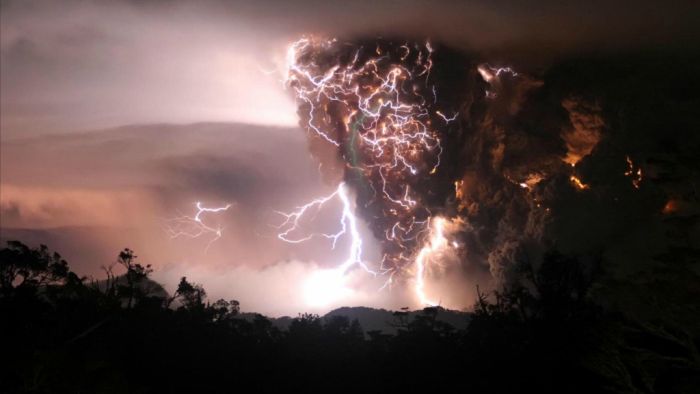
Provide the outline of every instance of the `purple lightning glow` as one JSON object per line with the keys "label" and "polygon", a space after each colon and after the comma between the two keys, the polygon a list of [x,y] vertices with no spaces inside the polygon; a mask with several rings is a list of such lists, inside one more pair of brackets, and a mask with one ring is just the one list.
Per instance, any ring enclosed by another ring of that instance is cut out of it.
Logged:
{"label": "purple lightning glow", "polygon": [[229,204],[222,207],[210,208],[204,207],[200,201],[195,203],[197,211],[193,216],[183,215],[166,220],[165,230],[172,240],[180,237],[197,238],[209,235],[213,236],[206,245],[205,252],[208,250],[212,243],[222,237],[223,231],[223,227],[219,225],[215,227],[206,223],[203,217],[207,214],[218,213],[226,211],[233,205]]}
{"label": "purple lightning glow", "polygon": [[[350,207],[345,183],[341,183],[333,194],[315,199],[291,213],[280,213],[287,219],[278,227],[281,231],[277,238],[290,243],[299,243],[318,237],[330,239],[334,248],[338,238],[350,232],[352,243],[349,258],[336,269],[342,275],[357,264],[373,274],[383,274],[389,276],[382,289],[392,284],[396,273],[412,272],[415,277],[415,292],[421,305],[432,305],[424,290],[427,265],[434,263],[432,256],[448,245],[444,232],[445,218],[435,218],[421,202],[412,185],[423,177],[435,174],[440,166],[443,151],[438,124],[446,125],[458,120],[459,111],[444,112],[432,106],[438,102],[437,88],[430,80],[434,50],[430,43],[402,45],[396,48],[358,46],[349,59],[334,57],[343,44],[334,39],[301,38],[289,47],[287,85],[293,89],[303,118],[303,124],[311,134],[334,146],[348,162],[348,168],[363,177],[374,191],[374,199],[368,203],[380,205],[386,221],[385,242],[394,246],[385,253],[378,269],[371,271],[361,259],[362,241],[355,229],[356,218]],[[317,211],[323,204],[336,197],[343,201],[343,211],[338,232],[297,235],[300,219],[311,211]],[[425,90],[430,93],[426,99]]]}

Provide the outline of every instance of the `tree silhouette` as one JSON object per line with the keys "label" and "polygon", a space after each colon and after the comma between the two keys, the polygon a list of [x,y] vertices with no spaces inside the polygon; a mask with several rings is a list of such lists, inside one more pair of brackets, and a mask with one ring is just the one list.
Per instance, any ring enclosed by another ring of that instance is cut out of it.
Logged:
{"label": "tree silhouette", "polygon": [[131,249],[126,248],[119,253],[117,262],[127,270],[124,276],[127,285],[118,285],[117,288],[119,296],[127,299],[127,308],[132,308],[135,299],[143,299],[145,295],[144,291],[139,285],[143,283],[153,271],[150,264],[143,266],[140,264],[135,262],[137,257]]}
{"label": "tree silhouette", "polygon": [[206,297],[206,293],[204,289],[201,285],[195,283],[191,283],[187,281],[186,277],[182,277],[175,293],[175,297],[181,301],[183,309],[184,308],[191,311],[204,309],[204,300]]}
{"label": "tree silhouette", "polygon": [[240,304],[237,300],[233,300],[227,301],[223,299],[219,299],[210,306],[210,307],[214,313],[213,321],[223,321],[235,317],[239,313],[240,309]]}
{"label": "tree silhouette", "polygon": [[[431,307],[411,312],[406,308],[393,313],[396,335],[376,330],[365,333],[359,321],[340,315],[299,314],[284,330],[262,315],[241,313],[238,301],[220,299],[207,305],[205,288],[182,277],[174,294],[164,302],[149,291],[151,267],[139,264],[133,250],[123,249],[115,264],[125,268],[127,273],[117,277],[106,267],[108,281],[87,287],[70,269],[67,262],[44,246],[33,248],[11,241],[0,253],[0,335],[6,366],[0,367],[0,392],[228,392],[236,387],[248,387],[261,392],[336,390],[358,392],[440,392],[463,391],[486,392],[598,392],[693,393],[700,375],[697,333],[685,326],[679,327],[664,321],[637,321],[619,311],[606,311],[589,295],[601,272],[598,258],[579,258],[551,251],[538,263],[522,262],[519,278],[488,294],[477,289],[477,301],[466,329],[456,329],[440,319],[443,308]],[[688,268],[698,253],[683,250],[660,256],[660,261],[683,263],[669,274],[693,278]],[[666,287],[650,286],[650,298]]]}
{"label": "tree silhouette", "polygon": [[0,250],[0,291],[5,297],[17,291],[23,291],[36,292],[38,288],[44,286],[65,284],[69,281],[77,282],[82,280],[69,269],[67,262],[57,253],[50,253],[46,245],[41,245],[37,248],[31,248],[18,241],[8,241],[6,248]]}

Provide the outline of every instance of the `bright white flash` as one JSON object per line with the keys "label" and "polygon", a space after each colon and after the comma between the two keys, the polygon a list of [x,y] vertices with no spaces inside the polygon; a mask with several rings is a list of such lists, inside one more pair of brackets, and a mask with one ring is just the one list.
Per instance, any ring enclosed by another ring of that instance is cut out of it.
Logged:
{"label": "bright white flash", "polygon": [[429,263],[441,253],[445,251],[449,245],[444,233],[445,223],[445,218],[437,217],[431,220],[430,235],[426,243],[416,257],[415,262],[416,266],[415,285],[415,292],[421,305],[437,306],[438,303],[428,298],[425,291],[425,285],[426,269]]}
{"label": "bright white flash", "polygon": [[[362,258],[362,238],[358,229],[357,221],[348,192],[348,186],[344,183],[340,183],[336,190],[329,195],[317,198],[289,213],[279,212],[285,219],[277,228],[281,231],[277,236],[281,240],[290,243],[300,243],[316,238],[325,238],[330,240],[333,249],[341,237],[348,236],[351,242],[346,259],[336,268],[320,270],[312,274],[304,284],[304,297],[309,306],[324,306],[342,297],[351,291],[344,286],[345,275],[353,268],[358,266],[374,276],[376,272],[369,268]],[[338,224],[338,231],[331,233],[303,233],[300,222],[308,215],[315,215],[325,204],[335,199],[342,203],[342,209]]]}
{"label": "bright white flash", "polygon": [[[338,239],[345,235],[350,237],[351,243],[347,258],[337,269],[343,274],[356,265],[361,267],[371,274],[376,274],[362,260],[362,241],[361,236],[357,227],[357,219],[352,208],[352,204],[348,195],[348,189],[346,183],[340,183],[336,190],[330,195],[315,199],[290,213],[276,212],[286,218],[277,228],[281,231],[277,236],[281,240],[290,243],[301,243],[317,237],[325,238],[331,240],[332,248],[335,248]],[[339,230],[334,233],[314,233],[295,235],[301,231],[299,222],[307,215],[311,213],[315,213],[323,207],[323,205],[336,198],[342,203],[342,212],[339,221]]]}
{"label": "bright white flash", "polygon": [[[277,238],[289,243],[299,243],[307,241],[313,238],[325,238],[331,240],[331,244],[334,249],[339,237],[350,236],[351,243],[347,257],[343,263],[332,269],[326,269],[315,272],[304,284],[304,296],[308,305],[313,306],[324,306],[331,302],[340,298],[351,291],[344,286],[345,275],[354,267],[359,266],[372,275],[378,275],[362,259],[362,239],[357,227],[357,218],[353,212],[346,184],[342,182],[335,191],[329,195],[317,198],[289,213],[277,212],[286,219],[277,227],[281,231]],[[414,291],[421,306],[435,306],[439,303],[426,296],[425,279],[428,274],[428,267],[432,265],[439,265],[439,261],[448,250],[460,248],[456,241],[449,242],[445,234],[448,222],[446,218],[440,217],[430,219],[428,235],[423,246],[415,257],[415,278]],[[333,233],[306,233],[299,235],[302,231],[300,222],[306,215],[314,215],[327,203],[337,198],[342,204],[342,212],[339,220],[338,231]],[[394,271],[388,270],[381,270],[380,274],[389,274],[386,283],[381,289],[391,284]]]}
{"label": "bright white flash", "polygon": [[304,299],[307,305],[311,307],[325,307],[349,295],[353,292],[345,286],[345,274],[338,268],[332,269],[323,269],[314,271],[306,280],[303,284],[302,290]]}

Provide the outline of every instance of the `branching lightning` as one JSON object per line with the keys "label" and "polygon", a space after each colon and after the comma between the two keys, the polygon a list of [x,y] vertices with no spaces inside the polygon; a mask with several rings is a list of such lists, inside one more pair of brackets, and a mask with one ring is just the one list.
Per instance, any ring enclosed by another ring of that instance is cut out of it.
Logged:
{"label": "branching lightning", "polygon": [[[464,257],[459,245],[482,245],[487,252],[491,245],[473,242],[493,234],[479,230],[480,222],[507,215],[499,211],[490,212],[504,197],[481,203],[481,196],[499,188],[497,180],[506,179],[508,190],[502,195],[528,199],[538,209],[543,206],[541,181],[549,179],[549,165],[537,162],[528,169],[518,161],[518,154],[532,143],[528,138],[518,142],[512,153],[506,150],[504,130],[517,115],[528,91],[542,83],[510,68],[480,64],[475,68],[465,68],[465,78],[456,77],[448,48],[435,50],[429,42],[398,42],[381,39],[350,42],[305,36],[288,47],[285,85],[294,93],[302,126],[308,134],[312,153],[323,160],[341,159],[343,179],[332,193],[315,198],[290,212],[277,212],[282,218],[277,236],[283,243],[298,244],[317,238],[326,239],[334,250],[341,239],[349,240],[349,249],[343,262],[331,269],[322,269],[309,280],[308,296],[313,304],[343,290],[344,277],[356,267],[374,276],[381,275],[387,278],[381,289],[391,286],[397,279],[408,275],[416,301],[422,305],[437,305],[435,294],[429,294],[428,280],[451,259]],[[584,197],[591,186],[578,177],[576,162],[590,153],[600,138],[601,119],[595,120],[589,128],[576,109],[574,104],[561,103],[569,113],[574,136],[565,140],[569,151],[564,161],[572,166],[564,170],[573,186]],[[171,238],[211,236],[208,246],[221,237],[223,229],[204,221],[203,216],[224,211],[231,207],[206,208],[197,202],[197,212],[192,216],[183,215],[169,220],[167,230]],[[328,205],[341,205],[336,229],[328,232],[309,232],[304,228]],[[376,264],[363,259],[363,240],[357,224],[364,219],[381,245],[383,256]],[[645,173],[628,155],[625,173],[635,189],[640,189]],[[516,234],[507,238],[509,248],[522,241]],[[319,162],[319,173],[337,168],[334,160],[329,167]],[[504,222],[518,230],[523,227],[509,219]],[[516,164],[503,168],[506,155]],[[519,204],[516,209],[525,211],[529,204]],[[473,233],[457,235],[466,227]],[[484,175],[472,175],[484,168]],[[479,74],[484,81],[473,80]]]}
{"label": "branching lightning", "polygon": [[[443,231],[444,218],[431,219],[431,211],[420,203],[420,195],[415,193],[412,185],[437,172],[440,166],[443,148],[437,124],[447,125],[458,120],[459,111],[444,112],[434,107],[438,100],[437,88],[430,80],[433,50],[429,42],[422,44],[355,46],[349,58],[337,54],[347,50],[346,44],[333,40],[302,38],[290,46],[288,53],[288,73],[286,84],[294,91],[305,126],[310,134],[334,146],[347,163],[347,171],[360,176],[375,196],[363,206],[379,207],[383,216],[385,253],[379,268],[373,271],[362,260],[362,241],[356,227],[357,219],[352,211],[348,196],[346,183],[341,183],[333,194],[313,200],[290,213],[280,213],[286,219],[280,226],[279,240],[296,244],[318,237],[330,239],[333,247],[341,236],[348,234],[353,242],[348,257],[336,270],[343,274],[356,265],[372,273],[389,275],[385,286],[392,284],[394,275],[415,265],[415,290],[421,305],[434,304],[425,294],[424,284],[427,267],[433,260],[431,256],[448,244]],[[343,208],[338,231],[334,233],[315,233],[298,235],[299,220],[311,211],[315,211],[334,198],[342,200]],[[417,252],[421,243],[426,244]]]}
{"label": "branching lightning", "polygon": [[[295,211],[288,213],[277,211],[278,214],[282,215],[285,219],[277,228],[281,231],[278,235],[279,239],[285,242],[292,243],[299,243],[307,241],[315,237],[321,237],[331,240],[333,250],[334,249],[340,237],[347,235],[351,238],[351,245],[347,259],[338,267],[336,268],[341,274],[345,274],[349,269],[355,266],[359,266],[375,276],[376,273],[368,267],[362,259],[362,239],[357,226],[357,219],[353,211],[346,183],[341,183],[333,193],[329,195],[315,199],[305,205],[298,207]],[[313,233],[298,237],[293,235],[300,232],[300,225],[299,221],[308,213],[320,209],[323,205],[336,198],[342,203],[342,212],[340,220],[340,230],[335,233]]]}
{"label": "branching lightning", "polygon": [[497,95],[496,91],[500,83],[500,79],[504,75],[508,75],[511,77],[517,77],[519,74],[514,70],[510,67],[493,67],[487,64],[483,64],[478,66],[477,70],[482,77],[484,81],[491,85],[491,89],[486,91],[486,97],[490,99],[495,99]]}
{"label": "branching lightning", "polygon": [[232,204],[228,204],[222,207],[210,208],[204,207],[201,202],[196,202],[195,206],[197,210],[193,216],[183,215],[166,220],[165,229],[166,233],[173,239],[181,237],[198,238],[205,236],[212,236],[205,249],[205,253],[208,250],[212,243],[222,237],[224,227],[220,226],[214,227],[206,222],[203,217],[207,214],[218,213],[228,210]]}

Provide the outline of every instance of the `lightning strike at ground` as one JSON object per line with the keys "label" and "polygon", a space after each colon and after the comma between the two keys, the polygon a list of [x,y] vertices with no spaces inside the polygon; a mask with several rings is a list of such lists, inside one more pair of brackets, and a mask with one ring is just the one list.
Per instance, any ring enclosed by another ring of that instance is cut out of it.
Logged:
{"label": "lightning strike at ground", "polygon": [[[304,242],[316,237],[321,237],[331,240],[332,249],[334,249],[338,241],[342,236],[346,235],[350,237],[351,241],[348,257],[337,269],[341,274],[345,274],[348,270],[357,265],[374,275],[376,273],[368,267],[362,259],[362,239],[358,229],[356,216],[353,212],[352,205],[348,193],[348,188],[345,183],[341,183],[333,193],[327,196],[318,198],[302,206],[298,207],[295,211],[288,213],[277,211],[278,214],[282,215],[285,219],[277,228],[281,231],[278,235],[279,239],[285,242],[292,243],[299,243]],[[339,230],[334,233],[311,233],[304,235],[294,236],[294,234],[301,232],[300,220],[312,211],[315,213],[327,203],[336,198],[341,202],[343,208],[339,222]]]}
{"label": "lightning strike at ground", "polygon": [[431,232],[428,240],[416,257],[415,292],[421,305],[436,306],[439,304],[428,298],[425,291],[425,279],[427,266],[430,262],[437,254],[448,246],[448,242],[444,235],[444,231],[445,219],[439,217],[432,220]]}
{"label": "lightning strike at ground", "polygon": [[[446,123],[457,120],[458,112],[448,117],[439,111],[429,111],[419,86],[429,86],[436,99],[435,86],[430,84],[429,75],[432,64],[432,48],[429,43],[421,45],[401,45],[396,54],[389,53],[388,49],[378,46],[371,48],[357,47],[352,57],[336,64],[322,64],[322,59],[314,59],[314,55],[332,52],[339,43],[335,40],[304,38],[291,45],[288,54],[289,73],[287,83],[294,91],[302,112],[307,115],[306,124],[308,130],[338,148],[359,175],[367,180],[376,197],[385,208],[384,213],[391,220],[394,238],[388,239],[400,245],[402,240],[413,240],[422,230],[430,213],[423,211],[406,178],[435,173],[438,169],[443,148],[436,130],[432,128],[431,121],[437,119]],[[385,264],[396,270],[410,262],[400,253],[395,253],[385,259]],[[328,111],[342,121],[340,127],[329,122]],[[411,249],[399,245],[399,249]]]}
{"label": "lightning strike at ground", "polygon": [[[428,101],[437,102],[438,93],[435,85],[430,82],[433,49],[429,42],[384,48],[379,44],[372,48],[357,47],[351,57],[346,59],[323,59],[324,54],[331,53],[341,45],[337,40],[302,38],[290,46],[288,53],[288,75],[286,84],[293,89],[308,131],[336,147],[374,191],[375,199],[369,204],[379,204],[388,222],[385,240],[395,246],[385,254],[379,272],[389,274],[389,284],[394,274],[411,265],[418,236],[427,230],[430,212],[421,206],[418,196],[414,196],[410,179],[425,174],[432,175],[438,170],[443,149],[438,132],[432,125],[438,121],[447,124],[457,120],[459,113],[455,111],[449,116],[431,106]],[[287,215],[284,229],[279,238],[287,242],[303,242],[315,236],[326,237],[335,241],[347,231],[345,224],[356,220],[345,203],[341,230],[334,234],[310,234],[296,238],[290,237],[300,218],[309,209],[319,206],[335,196],[347,199],[342,183],[333,195],[316,200]],[[339,269],[357,264],[364,265],[361,260],[361,242],[353,237],[353,250],[348,260]],[[426,98],[423,91],[425,86],[432,97]],[[328,116],[336,118],[343,124],[335,124]]]}
{"label": "lightning strike at ground", "polygon": [[[319,271],[310,278],[305,285],[305,294],[307,301],[310,305],[322,305],[324,299],[337,298],[338,294],[342,293],[344,276],[354,267],[360,267],[373,276],[377,274],[362,260],[362,238],[358,229],[357,220],[353,210],[348,191],[348,186],[344,183],[340,183],[336,190],[329,195],[317,198],[289,213],[276,211],[286,219],[277,228],[281,231],[278,235],[279,239],[285,242],[296,244],[318,237],[331,240],[331,248],[335,248],[338,240],[344,236],[348,236],[351,240],[347,257],[344,262],[335,268]],[[304,234],[300,221],[307,216],[314,215],[326,204],[335,199],[339,200],[342,206],[341,215],[338,222],[339,230],[334,233],[327,233],[317,232]],[[297,232],[303,234],[296,236]]]}

